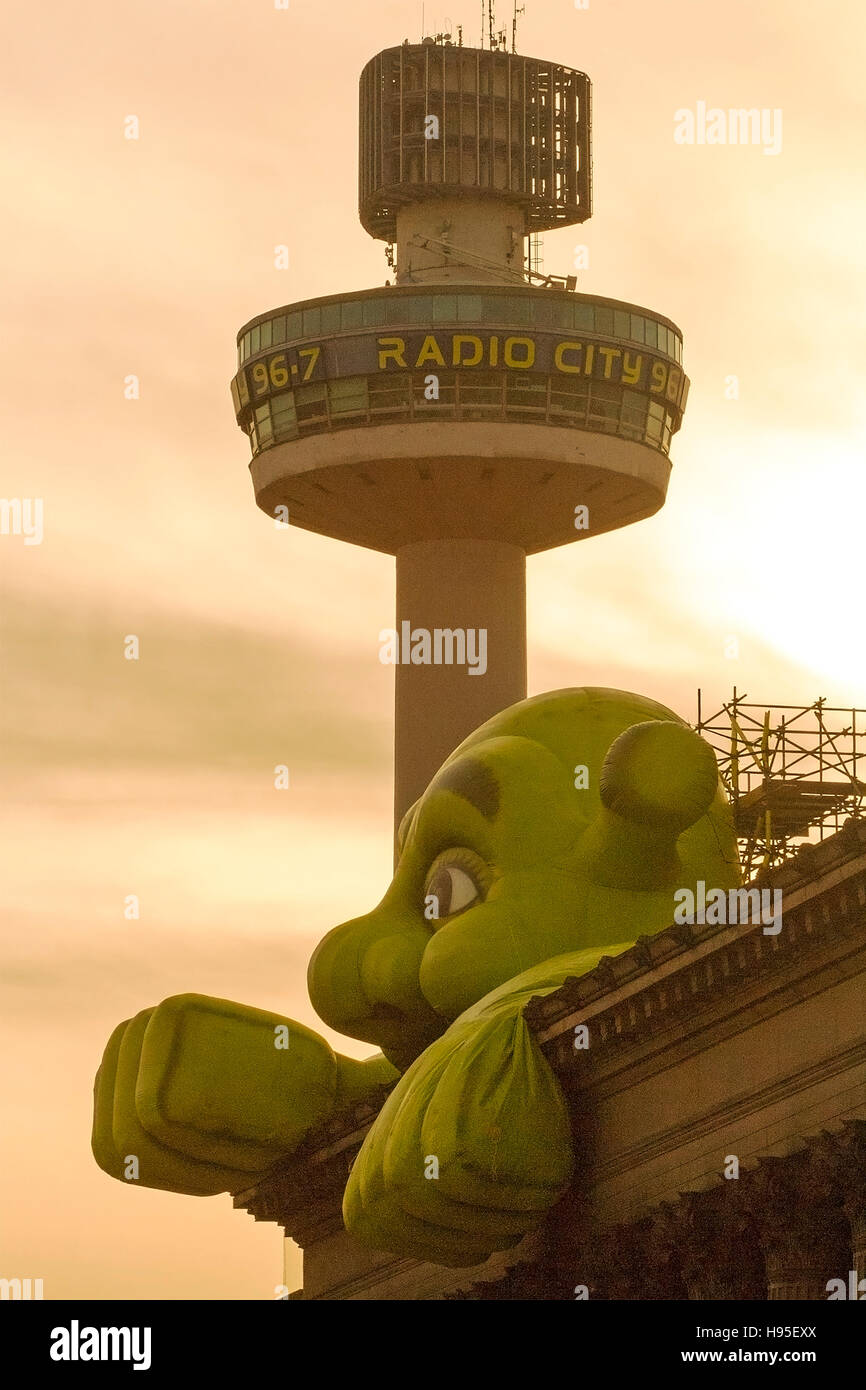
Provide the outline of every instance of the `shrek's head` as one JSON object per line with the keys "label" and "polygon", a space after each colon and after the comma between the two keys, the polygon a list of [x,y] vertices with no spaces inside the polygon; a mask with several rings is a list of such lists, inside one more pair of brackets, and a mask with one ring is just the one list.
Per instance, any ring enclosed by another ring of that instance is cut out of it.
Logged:
{"label": "shrek's head", "polygon": [[377,1044],[395,1065],[403,1069],[457,1016],[491,990],[529,968],[568,951],[614,945],[663,928],[673,922],[676,890],[698,885],[726,889],[740,882],[734,827],[711,748],[669,709],[639,696],[606,688],[557,691],[518,703],[481,726],[454,751],[403,820],[398,837],[399,862],[392,882],[378,908],[329,932],[315,951],[307,973],[311,998],[322,1019],[345,1034]]}

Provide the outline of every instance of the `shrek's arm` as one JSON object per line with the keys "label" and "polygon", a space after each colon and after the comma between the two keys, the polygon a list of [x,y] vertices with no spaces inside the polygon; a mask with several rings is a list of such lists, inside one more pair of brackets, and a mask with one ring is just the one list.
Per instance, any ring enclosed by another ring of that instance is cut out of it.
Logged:
{"label": "shrek's arm", "polygon": [[108,1043],[94,1085],[93,1153],[102,1170],[125,1182],[200,1196],[242,1190],[281,1159],[291,1155],[314,1126],[396,1078],[397,1073],[380,1055],[361,1062],[338,1055],[318,1033],[285,1017],[224,1000],[191,994],[172,997],[117,1026]]}

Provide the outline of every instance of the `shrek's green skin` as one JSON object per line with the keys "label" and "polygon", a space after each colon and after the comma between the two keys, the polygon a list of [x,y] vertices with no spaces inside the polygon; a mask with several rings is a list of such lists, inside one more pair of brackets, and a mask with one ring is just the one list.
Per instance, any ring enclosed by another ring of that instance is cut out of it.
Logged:
{"label": "shrek's green skin", "polygon": [[313,955],[307,975],[311,999],[321,1019],[343,1034],[375,1044],[383,1054],[360,1063],[340,1056],[311,1029],[263,1011],[195,995],[176,996],[120,1025],[112,1036],[96,1080],[93,1150],[100,1166],[117,1178],[187,1193],[238,1191],[296,1148],[313,1126],[387,1082],[396,1081],[352,1168],[343,1204],[347,1229],[372,1247],[450,1265],[472,1265],[522,1239],[565,1190],[572,1176],[572,1134],[563,1094],[521,1015],[525,1004],[673,921],[676,889],[736,887],[740,880],[734,829],[712,750],[671,711],[639,696],[604,688],[549,693],[513,706],[479,728],[449,757],[399,828],[399,865],[378,908],[329,932]]}

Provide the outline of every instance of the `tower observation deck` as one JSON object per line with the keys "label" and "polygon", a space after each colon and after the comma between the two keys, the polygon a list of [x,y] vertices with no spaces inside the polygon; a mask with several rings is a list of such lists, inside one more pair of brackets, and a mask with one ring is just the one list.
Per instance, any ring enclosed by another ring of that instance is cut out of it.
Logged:
{"label": "tower observation deck", "polygon": [[637,305],[576,292],[573,278],[545,277],[526,269],[527,238],[538,231],[582,223],[591,213],[591,91],[588,76],[573,69],[512,53],[428,40],[387,49],[368,62],[360,81],[359,214],[366,231],[388,243],[395,284],[284,305],[252,319],[238,333],[239,368],[231,389],[238,423],[250,439],[255,500],[272,517],[284,506],[292,525],[397,556],[397,629],[487,632],[486,671],[474,680],[465,664],[396,665],[395,812],[398,822],[448,753],[478,724],[526,695],[525,556],[648,518],[664,504],[670,470],[669,445],[682,421],[687,392],[680,330],[667,317]]}

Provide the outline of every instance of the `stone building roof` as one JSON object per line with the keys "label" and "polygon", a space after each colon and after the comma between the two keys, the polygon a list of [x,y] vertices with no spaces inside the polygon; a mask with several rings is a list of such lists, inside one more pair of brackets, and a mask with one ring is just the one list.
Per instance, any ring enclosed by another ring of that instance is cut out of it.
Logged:
{"label": "stone building roof", "polygon": [[[716,1293],[688,1293],[688,1264],[671,1256],[671,1231],[699,1230],[710,1246],[713,1225],[752,1251],[752,1263],[740,1259],[737,1297],[786,1297],[790,1281],[778,1274],[755,1201],[772,1207],[771,1170],[789,1197],[796,1173],[815,1175],[818,1149],[826,1179],[828,1144],[841,1146],[831,1207],[818,1205],[828,1236],[826,1262],[855,1258],[859,1226],[845,1223],[840,1173],[863,1170],[863,1127],[866,1120],[866,822],[851,820],[841,832],[759,877],[748,886],[783,890],[783,926],[777,935],[765,933],[762,923],[670,926],[527,1006],[524,1014],[564,1089],[574,1123],[577,1171],[574,1187],[545,1224],[517,1247],[468,1272],[347,1251],[339,1208],[348,1170],[382,1102],[360,1104],[320,1125],[295,1155],[233,1201],[259,1220],[278,1222],[305,1250],[305,1298],[563,1298],[584,1285],[593,1297],[724,1297],[721,1255],[712,1280],[691,1272],[691,1287],[716,1287]],[[644,1252],[631,1266],[602,1252],[615,1249]],[[589,1029],[589,1047],[575,1048],[575,1028],[583,1023]],[[737,1159],[738,1181],[721,1177],[729,1157]],[[644,1270],[630,1286],[622,1270]]]}

